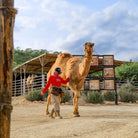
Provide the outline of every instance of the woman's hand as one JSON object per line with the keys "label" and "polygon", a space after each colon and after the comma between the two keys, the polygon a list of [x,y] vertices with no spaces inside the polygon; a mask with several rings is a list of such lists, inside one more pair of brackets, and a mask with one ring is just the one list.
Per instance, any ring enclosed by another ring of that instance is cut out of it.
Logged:
{"label": "woman's hand", "polygon": [[45,93],[41,92],[41,96],[42,95]]}

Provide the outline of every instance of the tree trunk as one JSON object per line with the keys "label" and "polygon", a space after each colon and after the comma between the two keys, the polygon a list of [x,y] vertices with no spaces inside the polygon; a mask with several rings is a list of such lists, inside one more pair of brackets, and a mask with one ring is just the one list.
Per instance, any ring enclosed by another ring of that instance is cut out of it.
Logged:
{"label": "tree trunk", "polygon": [[12,78],[13,60],[13,31],[15,15],[18,12],[13,8],[14,4],[14,0],[0,0],[0,138],[9,138],[10,136],[10,119],[12,108],[11,102],[12,86]]}

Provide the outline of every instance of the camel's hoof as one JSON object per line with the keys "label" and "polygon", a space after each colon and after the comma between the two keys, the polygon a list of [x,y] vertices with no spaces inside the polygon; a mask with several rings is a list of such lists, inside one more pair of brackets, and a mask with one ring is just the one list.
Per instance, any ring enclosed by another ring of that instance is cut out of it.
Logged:
{"label": "camel's hoof", "polygon": [[73,117],[80,117],[80,115],[78,114],[73,114]]}
{"label": "camel's hoof", "polygon": [[46,115],[49,115],[51,113],[47,112],[46,111]]}
{"label": "camel's hoof", "polygon": [[54,119],[56,117],[49,115],[49,119],[50,118]]}

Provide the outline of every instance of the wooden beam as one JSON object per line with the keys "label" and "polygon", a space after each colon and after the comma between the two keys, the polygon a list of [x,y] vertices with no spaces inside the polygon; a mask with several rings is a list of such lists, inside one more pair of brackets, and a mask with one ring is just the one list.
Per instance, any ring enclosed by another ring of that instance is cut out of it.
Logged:
{"label": "wooden beam", "polygon": [[17,75],[17,71],[15,69],[14,74],[14,78],[15,76],[14,82],[15,80],[14,87],[14,95],[16,98],[16,81]]}
{"label": "wooden beam", "polygon": [[42,69],[42,88],[44,88],[44,67],[48,62],[49,61],[45,62],[46,55],[45,57],[45,55],[39,58]]}
{"label": "wooden beam", "polygon": [[23,95],[22,86],[22,66],[20,69],[20,79],[21,91],[21,95]]}
{"label": "wooden beam", "polygon": [[26,75],[27,65],[24,65],[23,67],[24,73],[23,86],[23,95],[24,95],[26,91],[25,92],[26,87],[25,89],[26,83],[25,85],[26,79]]}
{"label": "wooden beam", "polygon": [[18,11],[13,8],[14,6],[14,0],[0,0],[0,138],[9,138],[10,136],[10,124],[12,107],[11,102],[12,84],[12,78],[13,60],[13,31],[14,25],[15,15],[17,12]]}

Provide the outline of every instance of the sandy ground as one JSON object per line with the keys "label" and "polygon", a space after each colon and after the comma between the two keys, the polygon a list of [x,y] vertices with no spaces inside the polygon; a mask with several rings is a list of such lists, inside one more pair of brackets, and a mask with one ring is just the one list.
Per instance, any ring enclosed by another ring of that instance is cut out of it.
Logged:
{"label": "sandy ground", "polygon": [[88,106],[79,106],[79,109],[81,117],[74,118],[72,115],[73,107],[72,105],[67,105],[61,106],[61,113],[63,117],[63,119],[52,119],[45,115],[45,111],[46,105],[47,104],[26,102],[23,98],[24,97],[20,97],[16,98],[13,98],[13,109],[11,117],[11,138],[138,138],[138,104],[123,104],[115,106],[116,105],[104,105],[98,106],[100,105]]}

